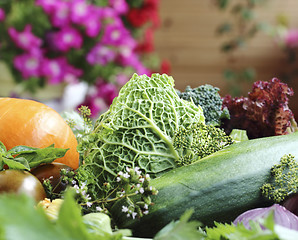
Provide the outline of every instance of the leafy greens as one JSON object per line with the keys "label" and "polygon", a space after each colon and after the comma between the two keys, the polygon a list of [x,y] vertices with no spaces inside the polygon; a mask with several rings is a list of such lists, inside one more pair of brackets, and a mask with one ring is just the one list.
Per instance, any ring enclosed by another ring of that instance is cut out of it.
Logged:
{"label": "leafy greens", "polygon": [[79,146],[79,150],[84,157],[84,163],[80,168],[78,172],[81,181],[85,181],[89,184],[93,184],[102,191],[101,184],[105,182],[111,183],[116,179],[117,173],[122,172],[128,167],[133,168],[138,167],[144,172],[155,176],[165,171],[175,168],[179,159],[179,155],[173,145],[173,139],[176,133],[181,127],[186,128],[191,126],[195,123],[205,123],[205,120],[202,108],[192,103],[179,98],[174,87],[174,82],[173,78],[166,75],[154,74],[150,77],[143,75],[139,76],[135,73],[129,82],[123,86],[107,112],[101,115],[95,124],[94,131],[85,138]]}

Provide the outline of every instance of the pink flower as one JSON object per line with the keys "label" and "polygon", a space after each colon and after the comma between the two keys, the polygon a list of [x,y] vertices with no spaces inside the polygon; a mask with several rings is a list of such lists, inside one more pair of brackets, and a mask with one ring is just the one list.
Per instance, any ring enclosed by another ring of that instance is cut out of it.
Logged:
{"label": "pink flower", "polygon": [[107,25],[106,25],[102,39],[102,43],[105,44],[110,44],[116,46],[121,45],[125,39],[126,38],[129,36],[130,36],[130,34],[126,28],[121,24],[109,24]]}
{"label": "pink flower", "polygon": [[291,48],[297,47],[298,45],[298,29],[291,29],[291,31],[290,29],[285,37],[285,42],[286,46],[290,47]]}
{"label": "pink flower", "polygon": [[48,14],[52,13],[55,9],[55,6],[58,1],[61,1],[59,0],[36,0],[36,5],[41,6],[46,13]]}
{"label": "pink flower", "polygon": [[68,63],[66,58],[62,57],[54,59],[45,59],[42,63],[42,73],[44,77],[46,77],[47,81],[51,84],[56,84],[60,83],[64,81],[69,82],[76,82],[78,77],[82,76],[82,71],[79,69],[74,68],[73,66]]}
{"label": "pink flower", "polygon": [[4,10],[1,8],[0,9],[0,22],[5,20],[6,15]]}
{"label": "pink flower", "polygon": [[37,51],[32,51],[34,52],[25,53],[21,55],[16,56],[14,59],[13,63],[15,68],[21,72],[22,76],[26,79],[32,77],[40,77],[41,72],[40,71],[40,63],[42,59],[42,55],[41,52]]}
{"label": "pink flower", "polygon": [[79,31],[74,28],[70,27],[65,27],[61,29],[56,33],[55,34],[53,39],[55,46],[56,44],[57,49],[61,51],[66,52],[72,48],[77,48],[75,49],[81,48],[83,41],[83,39]]}
{"label": "pink flower", "polygon": [[42,41],[42,40],[34,35],[32,33],[32,29],[31,25],[26,25],[26,26],[23,32],[17,32],[17,30],[15,28],[11,27],[8,29],[8,33],[11,38],[18,47],[24,50],[30,51],[30,50],[41,47]]}
{"label": "pink flower", "polygon": [[85,27],[87,36],[92,37],[96,37],[99,33],[101,29],[101,19],[102,9],[98,7],[94,6],[92,6],[89,11],[89,14],[85,21],[82,23]]}
{"label": "pink flower", "polygon": [[118,89],[114,84],[107,82],[103,81],[105,80],[100,79],[96,84],[96,90],[97,88],[96,96],[105,99],[105,101],[109,106],[113,101],[113,100],[117,95],[118,97]]}
{"label": "pink flower", "polygon": [[87,60],[90,64],[94,65],[96,64],[105,65],[115,59],[116,55],[115,51],[114,51],[109,47],[101,44],[97,44],[94,48],[92,48],[90,52],[87,55]]}
{"label": "pink flower", "polygon": [[82,105],[88,106],[90,109],[93,117],[97,116],[100,113],[107,110],[110,105],[115,97],[118,95],[118,89],[114,84],[106,82],[102,79],[99,79],[96,84],[94,88],[94,92],[88,95]]}
{"label": "pink flower", "polygon": [[127,13],[129,9],[129,6],[125,0],[109,0],[109,4],[118,14],[122,15]]}
{"label": "pink flower", "polygon": [[51,23],[56,27],[63,27],[70,24],[70,3],[65,1],[61,1],[61,0],[56,2],[50,14]]}
{"label": "pink flower", "polygon": [[90,5],[84,0],[73,0],[71,3],[71,19],[73,23],[75,23],[79,24],[83,22],[85,22],[88,17],[90,13]]}

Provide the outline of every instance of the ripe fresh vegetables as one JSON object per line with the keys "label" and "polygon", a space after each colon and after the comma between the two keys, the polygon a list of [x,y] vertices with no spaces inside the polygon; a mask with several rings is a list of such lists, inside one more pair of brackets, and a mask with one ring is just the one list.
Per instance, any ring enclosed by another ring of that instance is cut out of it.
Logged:
{"label": "ripe fresh vegetables", "polygon": [[75,136],[70,128],[60,115],[53,109],[43,104],[36,101],[12,98],[0,98],[0,140],[5,145],[8,150],[18,145],[22,145],[39,148],[44,148],[54,144],[55,147],[69,149],[66,153],[64,157],[60,158],[54,161],[63,163],[75,169],[77,169],[79,165],[79,154],[76,149],[77,145],[77,141]]}
{"label": "ripe fresh vegetables", "polygon": [[286,154],[291,153],[298,156],[298,131],[292,134],[251,140],[237,143],[204,158],[190,165],[171,170],[160,177],[156,178],[151,181],[151,185],[156,188],[159,192],[157,196],[153,196],[151,200],[155,203],[150,209],[149,214],[143,217],[139,220],[134,220],[128,219],[121,211],[121,207],[125,204],[122,200],[118,202],[112,207],[111,211],[119,227],[132,228],[136,236],[152,236],[170,221],[179,218],[187,208],[194,208],[194,218],[208,225],[212,225],[214,221],[223,222],[221,221],[231,222],[240,214],[245,211],[254,208],[265,206],[271,204],[261,194],[260,188],[270,177],[270,170],[273,165],[279,163],[281,157]]}
{"label": "ripe fresh vegetables", "polygon": [[38,179],[30,173],[26,171],[16,170],[9,170],[11,169],[7,170],[0,171],[0,193],[8,193],[25,194],[35,199],[36,201],[37,202],[43,200],[46,196],[45,190],[44,189],[42,185]]}

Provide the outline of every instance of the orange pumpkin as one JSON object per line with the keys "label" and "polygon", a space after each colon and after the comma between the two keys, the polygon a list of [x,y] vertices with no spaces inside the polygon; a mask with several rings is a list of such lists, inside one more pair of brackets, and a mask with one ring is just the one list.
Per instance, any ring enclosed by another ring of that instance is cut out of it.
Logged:
{"label": "orange pumpkin", "polygon": [[55,162],[60,162],[74,169],[77,169],[79,165],[79,154],[76,149],[77,147],[77,140],[71,129],[60,115],[55,110],[44,104],[36,101],[16,98],[0,98],[0,141],[9,149],[19,145],[42,148],[47,147],[53,144],[58,148],[69,148],[64,157],[55,160]]}

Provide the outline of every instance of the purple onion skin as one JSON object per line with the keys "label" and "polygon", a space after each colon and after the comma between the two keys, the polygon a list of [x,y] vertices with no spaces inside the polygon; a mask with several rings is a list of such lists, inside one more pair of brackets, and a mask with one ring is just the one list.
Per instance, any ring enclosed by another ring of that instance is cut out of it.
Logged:
{"label": "purple onion skin", "polygon": [[270,207],[264,208],[258,208],[250,210],[247,211],[243,213],[236,218],[233,223],[235,224],[239,223],[243,223],[244,226],[249,229],[250,228],[249,221],[252,220],[256,220],[266,218],[271,211],[275,212],[274,213],[274,218],[275,224],[277,224],[290,229],[297,230],[298,232],[298,217],[294,214],[285,208],[285,207],[278,204],[275,204]]}
{"label": "purple onion skin", "polygon": [[297,216],[298,216],[298,194],[296,194],[292,196],[287,199],[283,204],[284,207],[293,213]]}

